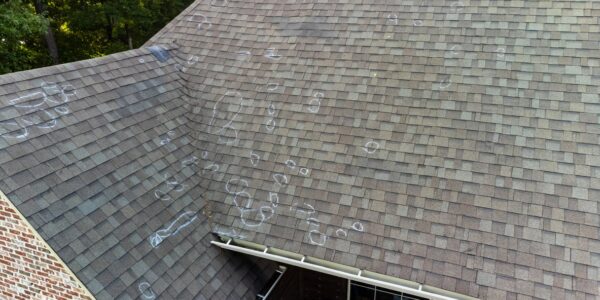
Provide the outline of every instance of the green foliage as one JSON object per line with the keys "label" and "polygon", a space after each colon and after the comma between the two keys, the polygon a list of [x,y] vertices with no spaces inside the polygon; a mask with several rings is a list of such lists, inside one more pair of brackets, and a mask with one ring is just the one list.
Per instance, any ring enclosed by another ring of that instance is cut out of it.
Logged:
{"label": "green foliage", "polygon": [[[11,46],[18,46],[19,51],[8,47],[9,38],[0,44],[0,73],[11,72],[52,64],[43,37],[48,25],[54,34],[61,62],[68,62],[97,57],[129,49],[129,40],[134,48],[138,48],[169,22],[194,0],[50,0],[42,1],[46,10],[43,16],[35,15],[33,7],[35,0],[4,0],[0,0],[0,36],[10,36]],[[26,41],[23,46],[20,41]]]}
{"label": "green foliage", "polygon": [[17,0],[9,0],[0,3],[0,73],[12,72],[25,69],[42,66],[50,62],[44,52],[40,53],[39,49],[40,45],[39,41],[48,26],[46,19],[41,16],[36,15],[32,6],[23,3]]}

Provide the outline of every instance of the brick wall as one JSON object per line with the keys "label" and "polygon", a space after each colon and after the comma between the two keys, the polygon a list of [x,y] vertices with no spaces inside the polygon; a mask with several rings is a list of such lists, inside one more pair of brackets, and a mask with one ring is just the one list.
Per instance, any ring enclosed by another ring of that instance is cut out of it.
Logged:
{"label": "brick wall", "polygon": [[66,268],[53,252],[48,249],[46,243],[39,238],[22,218],[21,216],[2,194],[0,200],[0,299],[91,299],[88,293]]}

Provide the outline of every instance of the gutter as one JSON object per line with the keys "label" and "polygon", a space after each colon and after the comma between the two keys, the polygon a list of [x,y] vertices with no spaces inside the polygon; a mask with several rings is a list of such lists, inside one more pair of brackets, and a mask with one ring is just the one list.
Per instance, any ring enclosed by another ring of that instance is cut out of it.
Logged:
{"label": "gutter", "polygon": [[266,259],[273,261],[339,277],[400,292],[407,293],[434,300],[470,300],[474,298],[444,290],[397,278],[335,263],[287,251],[232,238],[223,236],[219,236],[223,242],[217,241],[211,241],[211,244],[224,249]]}

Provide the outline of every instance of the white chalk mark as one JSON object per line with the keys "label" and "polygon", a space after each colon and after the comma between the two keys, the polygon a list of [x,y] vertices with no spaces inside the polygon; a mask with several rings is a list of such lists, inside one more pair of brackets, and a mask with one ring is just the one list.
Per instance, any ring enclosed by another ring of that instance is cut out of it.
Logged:
{"label": "white chalk mark", "polygon": [[73,86],[69,84],[61,85],[55,83],[49,82],[42,82],[41,87],[44,92],[45,97],[47,101],[57,104],[61,104],[69,102],[71,96],[77,95]]}
{"label": "white chalk mark", "polygon": [[169,226],[163,229],[159,230],[149,237],[149,241],[152,247],[156,248],[165,239],[171,236],[175,235],[180,231],[192,223],[197,217],[196,213],[191,211],[186,211],[178,216]]}
{"label": "white chalk mark", "polygon": [[212,24],[211,24],[206,16],[202,14],[198,13],[194,13],[193,15],[188,18],[188,21],[198,23],[197,28],[198,29],[208,29],[212,27]]}
{"label": "white chalk mark", "polygon": [[311,215],[315,213],[316,213],[316,211],[312,205],[305,203],[302,204],[304,205],[310,209],[311,210],[307,210],[301,209],[296,207],[297,205],[297,203],[294,203],[290,209],[291,211],[295,206],[297,211],[303,214],[307,215]]}
{"label": "white chalk mark", "polygon": [[275,91],[279,88],[279,84],[277,83],[268,83],[267,86],[267,91]]}
{"label": "white chalk mark", "polygon": [[421,20],[413,20],[413,25],[416,26],[421,26],[423,25],[423,21]]}
{"label": "white chalk mark", "polygon": [[156,294],[155,293],[152,289],[150,284],[147,282],[143,282],[138,285],[138,289],[142,295],[142,298],[151,300],[156,298]]}
{"label": "white chalk mark", "polygon": [[9,103],[19,108],[33,108],[38,107],[42,105],[48,100],[47,95],[48,94],[40,92],[36,92],[24,96],[9,100]]}
{"label": "white chalk mark", "polygon": [[289,184],[288,183],[288,179],[286,175],[279,173],[277,173],[272,176],[276,184],[276,185],[280,186]]}
{"label": "white chalk mark", "polygon": [[66,106],[57,106],[59,107],[55,107],[54,110],[58,113],[62,115],[65,115],[69,113],[70,111],[68,107]]}
{"label": "white chalk mark", "polygon": [[268,132],[272,132],[275,129],[276,123],[273,119],[269,119],[265,125],[265,127]]}
{"label": "white chalk mark", "polygon": [[204,160],[205,159],[208,157],[208,152],[207,151],[203,151],[201,156]]}
{"label": "white chalk mark", "polygon": [[451,83],[451,78],[448,76],[441,80],[439,85],[439,89],[443,90],[451,86],[452,82]]}
{"label": "white chalk mark", "polygon": [[[309,239],[311,244],[322,246],[326,243],[327,239],[327,236],[319,231],[314,229],[309,231]],[[317,238],[315,238],[315,233],[317,236]]]}
{"label": "white chalk mark", "polygon": [[310,172],[311,171],[307,168],[301,168],[299,171],[300,174],[304,176],[308,176]]}
{"label": "white chalk mark", "polygon": [[[243,224],[249,227],[257,227],[261,225],[266,221],[270,219],[275,213],[274,209],[270,206],[263,206],[258,209],[241,209],[241,220]],[[257,212],[258,212],[260,216],[260,221],[250,220],[248,215]]]}
{"label": "white chalk mark", "polygon": [[[211,121],[209,123],[209,133],[211,133],[219,135],[219,142],[223,142],[229,145],[235,143],[238,139],[238,131],[232,124],[237,116],[241,112],[243,105],[243,99],[240,93],[238,92],[227,91],[213,106],[213,112]],[[233,96],[239,107],[238,109],[231,118],[226,120],[228,122],[216,131],[212,130],[215,122],[215,119],[219,111],[218,107],[221,102],[226,97],[230,97]],[[233,131],[235,137],[230,137],[230,136],[223,138],[223,136],[227,130]]]}
{"label": "white chalk mark", "polygon": [[239,51],[235,53],[237,54],[237,60],[242,61],[249,61],[249,60],[252,55],[250,51]]}
{"label": "white chalk mark", "polygon": [[[57,118],[61,115],[69,113],[68,106],[51,107],[57,104],[61,105],[68,102],[71,96],[76,95],[74,88],[70,84],[62,85],[50,82],[49,83],[43,82],[40,86],[41,92],[35,92],[9,100],[9,104],[18,109],[25,109],[24,113],[31,116],[21,117],[21,121],[25,126],[21,126],[17,121],[11,121],[0,123],[4,126],[10,128],[17,127],[7,133],[1,136],[11,139],[19,139],[26,138],[29,134],[28,126],[34,126],[40,129],[50,129],[56,127],[58,122]],[[43,109],[42,107],[45,103],[49,108]]]}
{"label": "white chalk mark", "polygon": [[289,168],[293,170],[294,169],[296,168],[297,164],[294,160],[289,159],[285,161],[285,165]]}
{"label": "white chalk mark", "polygon": [[363,232],[364,230],[363,224],[357,221],[352,224],[352,229],[356,231]]}
{"label": "white chalk mark", "polygon": [[320,220],[316,218],[312,217],[306,219],[307,224],[312,225],[310,224],[314,225],[318,225],[321,224]]}
{"label": "white chalk mark", "polygon": [[380,146],[377,142],[373,141],[368,141],[370,142],[367,142],[363,148],[363,149],[366,153],[371,154],[375,153],[379,148]]}
{"label": "white chalk mark", "polygon": [[319,111],[321,103],[321,100],[318,98],[312,98],[309,102],[309,104],[308,111],[312,113],[316,113]]}
{"label": "white chalk mark", "polygon": [[277,49],[273,48],[267,48],[264,57],[265,57],[271,60],[275,60],[276,61],[281,59],[282,57],[279,53],[278,55]]}
{"label": "white chalk mark", "polygon": [[199,61],[199,57],[194,55],[192,55],[188,57],[187,62],[188,65],[192,65],[196,64]]}
{"label": "white chalk mark", "polygon": [[261,158],[258,154],[254,153],[251,151],[250,157],[250,161],[253,166],[257,166]]}
{"label": "white chalk mark", "polygon": [[[45,114],[48,119],[50,119],[49,121],[43,122],[42,118],[38,116],[39,122],[37,122],[36,126],[41,129],[49,129],[55,127],[57,124],[56,116],[52,113],[47,111],[48,110],[42,110],[41,112]],[[24,118],[23,121],[28,122],[30,122]],[[31,124],[34,124],[34,122],[31,122]]]}
{"label": "white chalk mark", "polygon": [[182,65],[178,63],[178,64],[175,65],[175,69],[180,72],[185,73],[187,71],[187,67],[185,67]]}
{"label": "white chalk mark", "polygon": [[269,203],[270,201],[273,207],[277,207],[279,203],[279,197],[277,193],[269,192]]}
{"label": "white chalk mark", "polygon": [[324,96],[325,95],[321,92],[316,92],[314,95],[315,98],[322,99]]}
{"label": "white chalk mark", "polygon": [[387,18],[387,22],[392,23],[395,25],[398,25],[398,16],[395,14],[388,14]]}
{"label": "white chalk mark", "polygon": [[347,231],[343,229],[340,228],[336,230],[336,236],[339,237],[347,237]]}
{"label": "white chalk mark", "polygon": [[7,133],[3,134],[3,137],[8,138],[15,139],[19,139],[26,138],[29,134],[27,127],[22,127],[17,123],[13,121],[10,121],[1,123],[4,126],[12,126],[17,127],[13,130],[11,130]]}
{"label": "white chalk mark", "polygon": [[171,137],[174,137],[176,133],[174,132],[176,131],[171,130],[167,132],[167,135]]}
{"label": "white chalk mark", "polygon": [[498,47],[496,50],[497,53],[497,57],[500,58],[504,58],[506,50],[506,49],[502,47]]}
{"label": "white chalk mark", "polygon": [[245,190],[244,189],[249,187],[249,184],[247,180],[243,179],[231,178],[233,179],[228,180],[225,186],[225,189],[227,193],[232,194],[238,193],[238,191],[233,190],[232,187],[234,185],[239,186],[237,185],[241,185],[242,187],[241,191]]}
{"label": "white chalk mark", "polygon": [[168,137],[166,137],[160,140],[160,145],[165,145],[170,143],[171,141],[172,140]]}
{"label": "white chalk mark", "polygon": [[270,116],[273,116],[275,113],[275,109],[276,109],[274,105],[275,104],[271,104],[268,106],[268,110],[267,111]]}
{"label": "white chalk mark", "polygon": [[141,57],[138,61],[140,62],[138,63],[145,63],[145,60],[142,58]]}
{"label": "white chalk mark", "polygon": [[166,183],[167,187],[177,192],[180,192],[184,190],[185,189],[185,185],[184,184],[180,184],[177,179],[170,179],[172,180],[167,180]]}
{"label": "white chalk mark", "polygon": [[223,7],[227,6],[228,2],[228,0],[212,0],[211,2],[211,6],[219,7]]}
{"label": "white chalk mark", "polygon": [[204,167],[203,169],[203,173],[207,172],[205,171],[214,172],[218,172],[220,167],[219,165],[214,163],[210,163],[210,164]]}
{"label": "white chalk mark", "polygon": [[185,159],[181,162],[181,166],[184,167],[190,166],[193,165],[198,165],[199,161],[199,159],[195,156],[191,156],[190,158],[186,159]]}
{"label": "white chalk mark", "polygon": [[173,198],[171,196],[166,193],[162,191],[157,189],[154,193],[156,199],[163,201],[169,201]]}
{"label": "white chalk mark", "polygon": [[458,12],[462,11],[465,5],[464,4],[462,1],[455,1],[457,2],[453,2],[450,6],[450,10],[453,12]]}
{"label": "white chalk mark", "polygon": [[[240,209],[250,209],[253,203],[254,203],[253,199],[250,194],[244,191],[239,191],[241,192],[236,192],[234,195],[233,201],[236,207]],[[243,199],[245,198],[246,200]]]}
{"label": "white chalk mark", "polygon": [[455,56],[459,55],[461,50],[462,50],[462,47],[459,45],[453,45],[450,49],[450,53],[454,56]]}

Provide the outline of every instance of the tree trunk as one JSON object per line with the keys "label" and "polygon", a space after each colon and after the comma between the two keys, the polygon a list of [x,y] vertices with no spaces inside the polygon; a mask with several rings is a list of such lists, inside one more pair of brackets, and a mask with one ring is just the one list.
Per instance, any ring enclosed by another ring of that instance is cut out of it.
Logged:
{"label": "tree trunk", "polygon": [[[59,54],[57,45],[51,26],[49,26],[45,34],[45,39],[47,46],[49,54],[54,64],[58,64],[60,62],[59,58]],[[42,2],[42,0],[34,0],[34,4],[37,15],[43,15],[46,10],[45,6]]]}
{"label": "tree trunk", "polygon": [[128,24],[125,24],[125,29],[128,41],[128,45],[130,50],[134,49],[133,48],[133,44],[132,37],[130,33]]}

